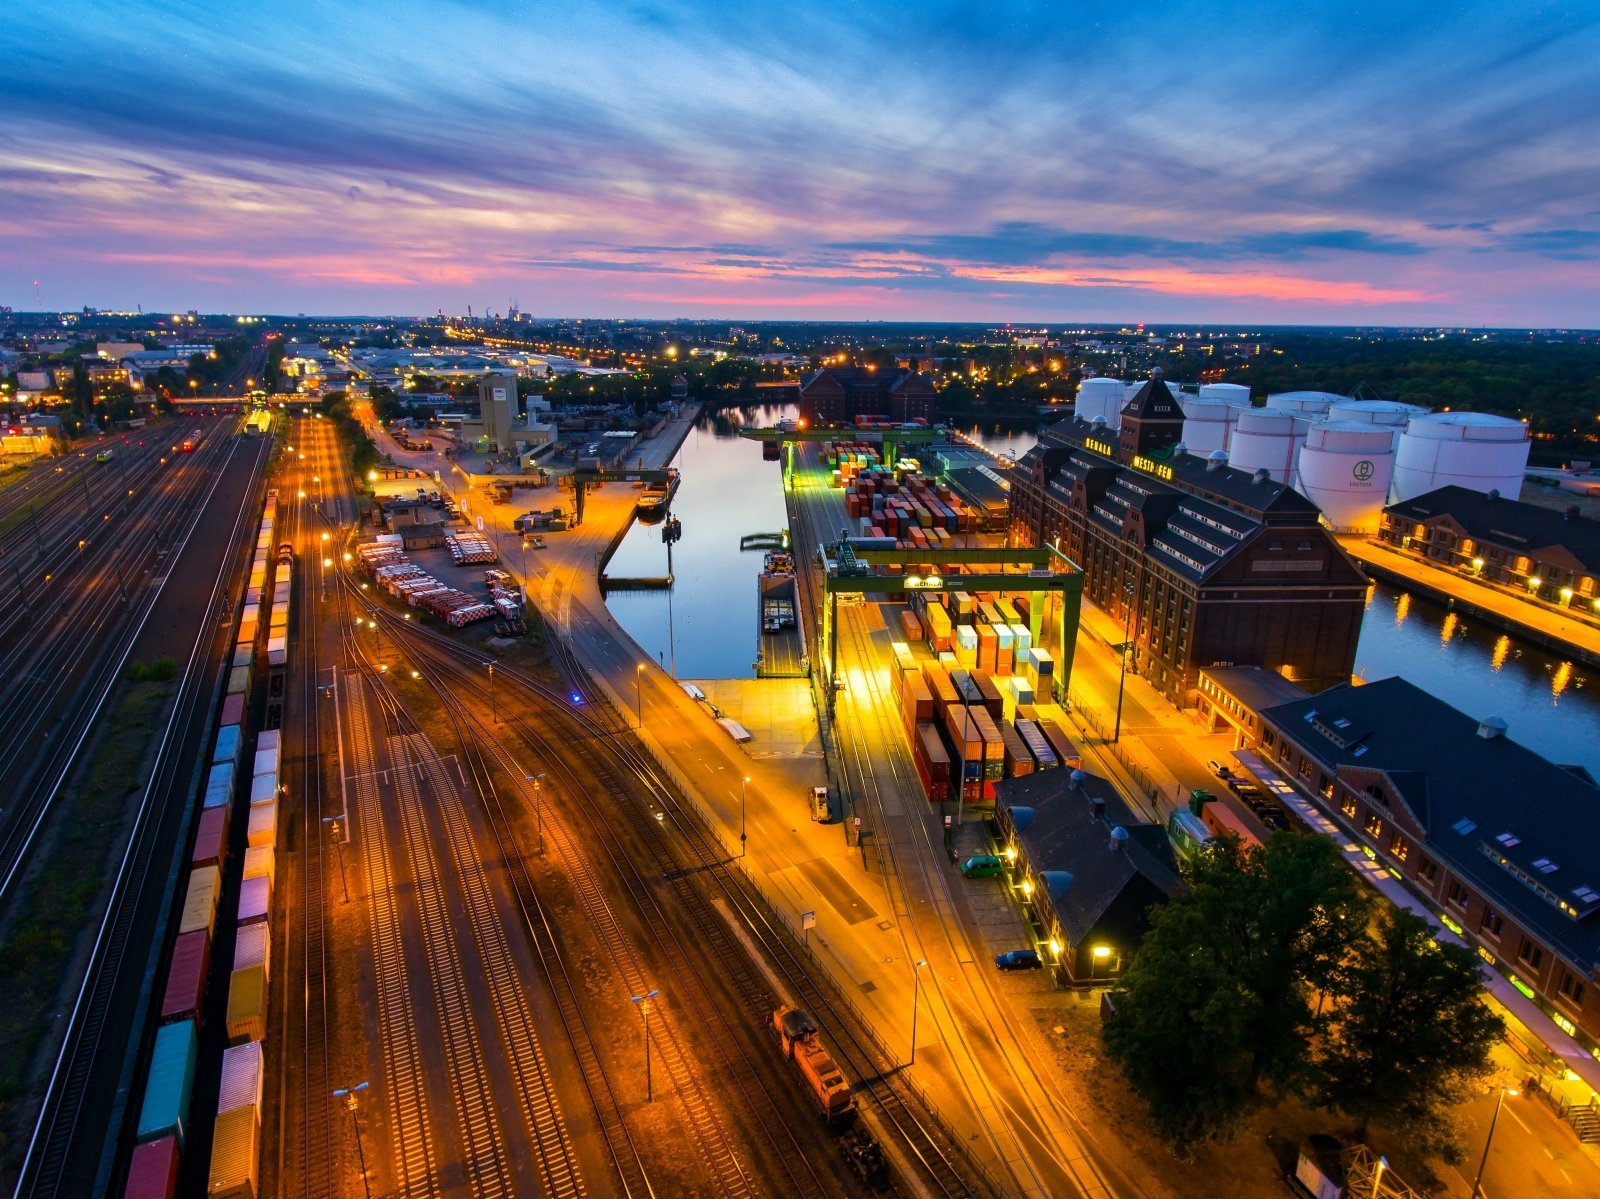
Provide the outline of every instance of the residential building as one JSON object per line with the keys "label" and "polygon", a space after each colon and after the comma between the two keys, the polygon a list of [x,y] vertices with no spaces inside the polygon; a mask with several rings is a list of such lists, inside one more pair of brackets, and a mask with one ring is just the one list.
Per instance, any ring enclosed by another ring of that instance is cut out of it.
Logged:
{"label": "residential building", "polygon": [[1265,473],[1232,469],[1221,451],[1205,457],[1189,454],[1182,444],[1183,410],[1158,371],[1122,408],[1120,430],[1111,430],[1103,418],[1059,421],[1019,462],[1011,487],[1011,538],[1015,545],[1052,545],[1083,568],[1085,597],[1127,627],[1129,666],[1176,704],[1193,704],[1201,668],[1216,664],[1265,666],[1315,689],[1350,679],[1368,582],[1320,522],[1317,505]]}
{"label": "residential building", "polygon": [[1575,507],[1562,512],[1452,484],[1384,508],[1379,539],[1411,554],[1490,582],[1515,587],[1556,604],[1600,611],[1600,522],[1580,517]]}

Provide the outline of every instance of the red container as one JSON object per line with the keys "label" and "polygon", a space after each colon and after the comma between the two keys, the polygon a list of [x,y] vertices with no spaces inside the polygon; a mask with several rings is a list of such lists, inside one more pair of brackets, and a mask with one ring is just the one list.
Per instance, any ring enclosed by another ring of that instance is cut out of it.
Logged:
{"label": "red container", "polygon": [[209,962],[209,939],[206,931],[201,929],[180,935],[177,939],[169,967],[161,1012],[162,1022],[194,1020],[198,1025],[203,1007]]}
{"label": "red container", "polygon": [[914,761],[925,796],[929,802],[942,802],[950,798],[951,761],[936,728],[930,722],[916,725],[911,739]]}
{"label": "red container", "polygon": [[195,843],[191,858],[191,867],[212,865],[220,868],[226,859],[229,804],[202,810],[198,821]]}
{"label": "red container", "polygon": [[124,1199],[174,1199],[179,1176],[179,1157],[176,1137],[170,1135],[136,1146],[132,1154],[127,1182],[123,1192]]}
{"label": "red container", "polygon": [[224,727],[228,725],[242,725],[244,713],[244,696],[239,694],[230,694],[225,698],[219,725]]}

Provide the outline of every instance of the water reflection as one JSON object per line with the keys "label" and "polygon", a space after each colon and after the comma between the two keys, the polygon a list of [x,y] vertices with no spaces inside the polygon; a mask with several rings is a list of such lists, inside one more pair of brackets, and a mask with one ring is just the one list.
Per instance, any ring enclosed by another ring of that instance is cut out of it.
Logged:
{"label": "water reflection", "polygon": [[1356,674],[1370,681],[1399,674],[1472,717],[1496,714],[1508,719],[1511,738],[1560,763],[1577,763],[1600,776],[1600,743],[1588,731],[1600,726],[1600,697],[1593,683],[1594,672],[1512,638],[1484,621],[1380,584],[1371,589],[1357,654]]}

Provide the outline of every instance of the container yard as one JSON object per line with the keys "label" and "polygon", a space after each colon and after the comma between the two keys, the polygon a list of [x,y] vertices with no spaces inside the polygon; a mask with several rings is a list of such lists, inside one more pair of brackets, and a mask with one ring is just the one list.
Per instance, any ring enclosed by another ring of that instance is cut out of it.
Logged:
{"label": "container yard", "polygon": [[[442,620],[451,627],[458,628],[499,616],[510,619],[501,605],[473,596],[440,581],[410,560],[401,549],[399,535],[385,535],[372,542],[358,546],[356,552],[362,569],[390,596]],[[521,609],[517,602],[515,615],[520,621]]]}

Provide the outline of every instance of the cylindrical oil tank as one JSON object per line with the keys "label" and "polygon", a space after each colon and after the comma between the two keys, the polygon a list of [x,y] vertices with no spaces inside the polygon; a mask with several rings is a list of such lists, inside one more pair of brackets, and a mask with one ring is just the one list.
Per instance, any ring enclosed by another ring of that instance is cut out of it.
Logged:
{"label": "cylindrical oil tank", "polygon": [[1292,391],[1269,395],[1265,405],[1269,409],[1290,412],[1308,419],[1316,419],[1325,416],[1333,404],[1351,399],[1350,397],[1319,391]]}
{"label": "cylindrical oil tank", "polygon": [[1296,461],[1300,447],[1304,443],[1309,422],[1289,411],[1265,409],[1254,409],[1240,414],[1234,429],[1228,451],[1230,467],[1253,473],[1264,468],[1274,481],[1294,485]]}
{"label": "cylindrical oil tank", "polygon": [[1397,443],[1401,432],[1412,417],[1426,414],[1429,409],[1396,401],[1376,400],[1346,400],[1331,405],[1326,418],[1331,421],[1353,421],[1388,427],[1392,430],[1393,443]]}
{"label": "cylindrical oil tank", "polygon": [[1109,428],[1115,430],[1120,428],[1120,415],[1129,395],[1122,380],[1105,377],[1095,377],[1083,381],[1080,385],[1076,402],[1076,415],[1079,420],[1092,421],[1095,416],[1104,417]]}
{"label": "cylindrical oil tank", "polygon": [[1240,408],[1252,407],[1250,388],[1245,385],[1226,383],[1204,383],[1199,386],[1198,393],[1201,398],[1215,400]]}
{"label": "cylindrical oil tank", "polygon": [[1530,447],[1528,427],[1520,420],[1488,414],[1467,412],[1441,412],[1412,417],[1398,442],[1393,483],[1394,502],[1401,502],[1451,484],[1485,493],[1494,490],[1510,500],[1519,498]]}
{"label": "cylindrical oil tank", "polygon": [[[1208,394],[1209,387],[1234,385],[1201,385],[1199,396],[1185,396],[1180,402],[1185,415],[1183,438],[1191,453],[1204,456],[1215,450],[1228,450],[1233,431],[1241,413],[1254,410],[1248,405],[1231,402],[1220,395]],[[1248,389],[1240,387],[1238,391],[1248,396]]]}
{"label": "cylindrical oil tank", "polygon": [[1395,455],[1390,427],[1355,421],[1323,421],[1309,425],[1298,459],[1298,490],[1319,507],[1332,529],[1342,532],[1371,532],[1377,529],[1393,475]]}

